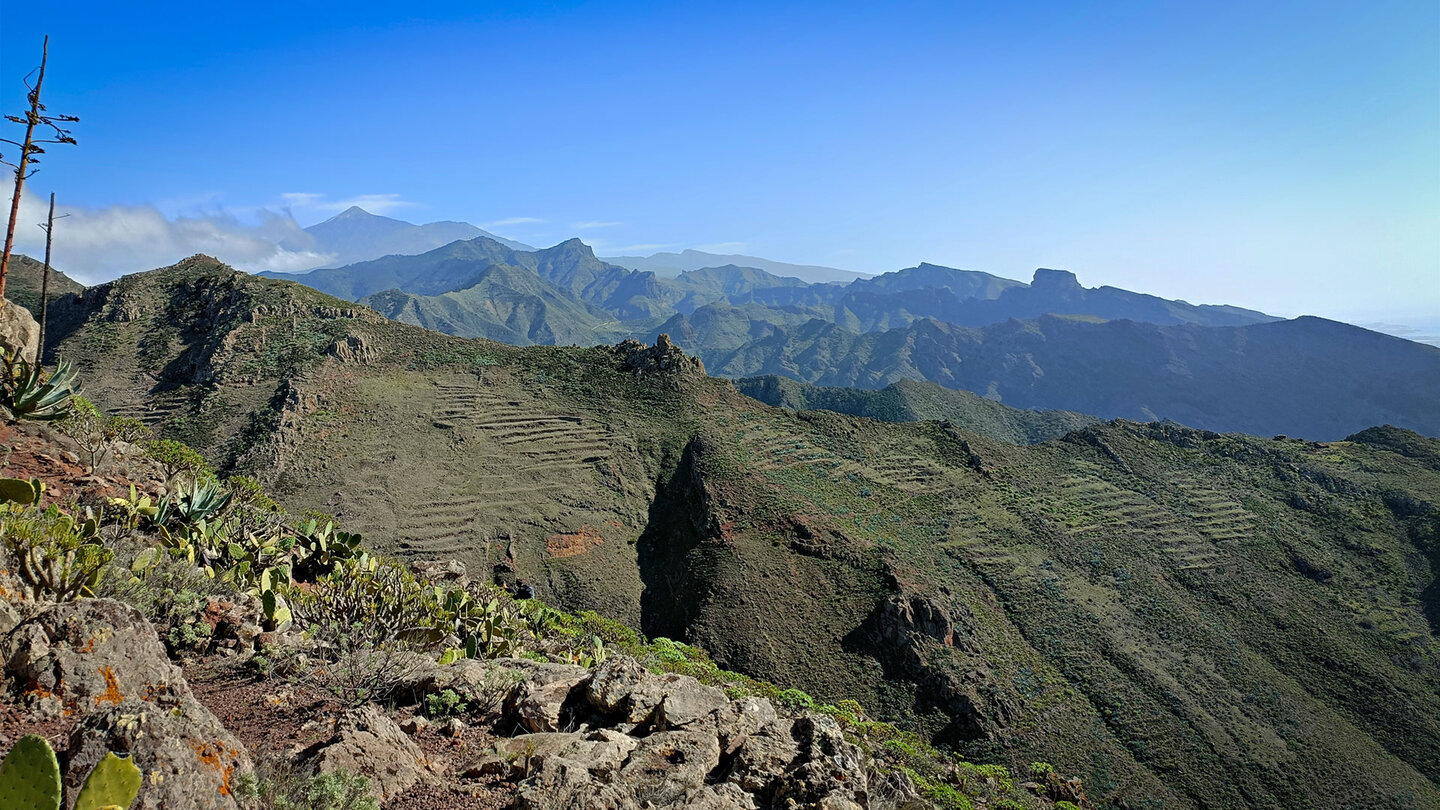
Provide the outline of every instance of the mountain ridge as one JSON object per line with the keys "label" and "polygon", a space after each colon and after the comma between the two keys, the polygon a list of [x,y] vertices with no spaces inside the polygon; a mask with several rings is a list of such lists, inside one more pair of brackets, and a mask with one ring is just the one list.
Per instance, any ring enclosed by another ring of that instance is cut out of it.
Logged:
{"label": "mountain ridge", "polygon": [[818,285],[738,266],[703,268],[668,279],[604,262],[578,238],[534,251],[516,251],[484,236],[410,256],[394,256],[302,275],[268,274],[364,303],[405,322],[465,337],[488,337],[518,344],[609,343],[630,336],[652,342],[665,333],[714,373],[734,378],[776,374],[823,386],[881,388],[900,379],[926,380],[1019,406],[1142,420],[1169,420],[1205,429],[1336,439],[1373,423],[1392,423],[1431,435],[1440,434],[1440,417],[1431,404],[1440,398],[1440,350],[1319,318],[1286,320],[1227,306],[1196,305],[1108,287],[1084,288],[1072,273],[1041,268],[1030,284],[929,264],[840,285]]}

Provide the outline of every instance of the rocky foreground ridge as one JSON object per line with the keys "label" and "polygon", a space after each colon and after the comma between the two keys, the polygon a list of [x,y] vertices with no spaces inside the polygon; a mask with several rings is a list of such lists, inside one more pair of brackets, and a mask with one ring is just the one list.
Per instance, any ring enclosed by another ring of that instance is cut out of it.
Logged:
{"label": "rocky foreground ridge", "polygon": [[[594,636],[591,655],[567,657],[534,637],[528,650],[491,641],[468,655],[452,648],[438,658],[422,644],[382,644],[358,657],[330,657],[316,620],[277,615],[270,600],[186,567],[216,563],[177,559],[169,528],[116,518],[116,502],[139,501],[131,486],[169,494],[188,491],[134,445],[116,444],[117,460],[106,474],[86,470],[74,441],[45,427],[2,427],[8,481],[39,480],[46,494],[34,505],[12,497],[0,510],[5,563],[0,566],[0,750],[27,733],[43,735],[60,751],[65,784],[72,794],[108,752],[129,756],[145,776],[135,808],[277,808],[454,807],[721,808],[1090,807],[1078,780],[1065,780],[1043,765],[1021,780],[1002,767],[976,765],[939,754],[914,737],[868,719],[858,704],[817,707],[802,693],[711,675],[708,683],[671,670],[700,658],[698,651],[662,639],[651,644],[608,625],[614,653]],[[33,529],[68,514],[89,515],[96,521],[81,549],[103,547],[105,560],[80,599],[58,602],[26,564],[27,554],[42,546]],[[517,605],[487,583],[470,583],[462,565],[445,561],[411,566],[424,587],[463,589]],[[564,636],[573,621],[551,610],[549,631]],[[370,691],[349,688],[364,677],[375,683]],[[172,609],[187,597],[192,610]],[[326,666],[346,673],[327,678]]]}

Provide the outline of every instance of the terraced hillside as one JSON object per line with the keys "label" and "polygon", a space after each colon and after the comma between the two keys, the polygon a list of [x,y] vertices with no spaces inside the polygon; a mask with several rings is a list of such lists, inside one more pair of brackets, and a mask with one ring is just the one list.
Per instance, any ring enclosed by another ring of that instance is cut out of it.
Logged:
{"label": "terraced hillside", "polygon": [[941,422],[886,423],[825,411],[783,411],[741,395],[671,347],[520,348],[429,333],[297,286],[236,274],[205,259],[91,289],[65,311],[51,349],[77,360],[102,407],[139,406],[161,428],[195,443],[228,469],[254,472],[276,487],[290,509],[338,512],[376,548],[513,569],[544,597],[573,608],[595,608],[650,632],[698,643],[726,667],[804,686],[822,699],[856,695],[876,715],[903,719],[976,758],[1048,761],[1085,777],[1091,793],[1111,807],[1428,807],[1440,802],[1440,584],[1440,442],[1388,427],[1327,444],[1223,435],[1162,425],[1119,422],[1087,427],[1056,441],[1021,447]]}
{"label": "terraced hillside", "polygon": [[899,380],[879,390],[816,386],[778,375],[735,379],[738,391],[768,404],[799,410],[825,410],[893,422],[931,420],[963,423],[968,430],[1015,443],[1033,443],[1061,437],[1070,431],[1103,421],[1095,417],[1069,411],[1016,409],[967,391],[950,389],[931,383],[907,379]]}

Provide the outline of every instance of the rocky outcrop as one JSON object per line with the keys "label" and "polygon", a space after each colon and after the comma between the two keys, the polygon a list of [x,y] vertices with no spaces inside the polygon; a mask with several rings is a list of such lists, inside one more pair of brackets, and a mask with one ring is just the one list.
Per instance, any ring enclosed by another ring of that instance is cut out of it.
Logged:
{"label": "rocky outcrop", "polygon": [[37,720],[67,716],[76,719],[67,754],[66,783],[75,791],[99,761],[112,751],[129,755],[145,776],[136,807],[142,810],[236,810],[236,779],[254,770],[243,745],[193,696],[181,670],[170,661],[153,627],[135,607],[107,599],[87,599],[72,603],[30,606],[26,615],[0,639],[0,684]]}
{"label": "rocky outcrop", "polygon": [[844,738],[836,722],[824,716],[781,717],[769,701],[753,697],[731,700],[722,691],[685,676],[652,673],[632,659],[619,657],[594,670],[508,659],[440,666],[425,678],[426,689],[465,688],[467,684],[495,683],[495,672],[509,672],[514,684],[503,704],[501,729],[508,725],[518,731],[460,768],[461,776],[500,775],[520,782],[519,808],[580,807],[615,810],[636,810],[649,807],[680,807],[734,810],[776,807],[835,810],[867,806],[867,776],[863,752]]}
{"label": "rocky outcrop", "polygon": [[234,810],[238,807],[235,792],[239,779],[255,769],[243,745],[207,709],[188,694],[180,698],[158,701],[126,700],[83,718],[72,731],[65,780],[71,791],[76,791],[98,762],[112,751],[128,755],[145,776],[135,810]]}
{"label": "rocky outcrop", "polygon": [[705,374],[704,363],[697,357],[688,356],[672,342],[668,334],[659,334],[653,347],[629,338],[616,345],[614,350],[621,360],[622,367],[638,376],[691,373],[701,375]]}
{"label": "rocky outcrop", "polygon": [[381,351],[362,336],[356,335],[349,335],[332,343],[327,350],[328,355],[337,359],[342,363],[363,365],[371,363],[380,357]]}
{"label": "rocky outcrop", "polygon": [[411,562],[411,570],[419,580],[435,585],[439,585],[455,588],[464,588],[469,584],[470,580],[466,566],[460,561],[453,559],[439,559],[435,560],[416,560]]}
{"label": "rocky outcrop", "polygon": [[58,716],[61,712],[89,713],[128,701],[153,702],[179,699],[190,692],[180,669],[170,662],[152,626],[135,607],[103,598],[44,606],[0,638],[0,666],[10,687],[32,710],[47,716]]}
{"label": "rocky outcrop", "polygon": [[313,755],[313,764],[319,772],[342,770],[366,776],[370,781],[371,794],[380,801],[395,797],[421,781],[430,778],[430,762],[419,747],[378,707],[372,704],[352,710],[338,720],[334,736]]}
{"label": "rocky outcrop", "polygon": [[39,349],[39,324],[28,310],[8,300],[0,299],[0,346],[18,353],[19,358],[31,362],[35,362]]}
{"label": "rocky outcrop", "polygon": [[[1022,704],[1012,688],[1000,683],[989,668],[976,635],[976,619],[960,602],[912,592],[896,594],[878,606],[869,623],[872,640],[892,674],[918,683],[927,699],[953,719],[943,736],[952,739],[995,739],[1018,715]],[[955,651],[947,656],[948,665],[933,666],[934,652],[942,646]]]}

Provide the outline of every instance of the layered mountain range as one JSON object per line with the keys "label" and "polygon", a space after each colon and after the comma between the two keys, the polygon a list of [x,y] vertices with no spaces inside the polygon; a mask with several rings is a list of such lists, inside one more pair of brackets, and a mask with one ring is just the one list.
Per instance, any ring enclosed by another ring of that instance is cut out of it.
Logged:
{"label": "layered mountain range", "polygon": [[1077,411],[1107,418],[1171,420],[1199,428],[1334,439],[1374,423],[1391,423],[1434,436],[1440,432],[1440,349],[1317,318],[1281,319],[1239,307],[1193,304],[1110,287],[1086,288],[1068,271],[1040,269],[1029,283],[929,264],[846,282],[815,283],[734,264],[685,270],[672,277],[609,263],[576,238],[542,250],[520,249],[478,236],[411,256],[396,255],[297,275],[266,273],[370,306],[388,317],[461,337],[485,337],[518,345],[597,344],[632,337],[652,342],[662,333],[721,376],[779,375],[818,385],[878,389],[901,380],[927,380],[1018,407]]}
{"label": "layered mountain range", "polygon": [[357,206],[351,206],[335,216],[303,229],[303,235],[298,234],[281,243],[282,247],[293,250],[307,250],[332,257],[335,264],[348,264],[393,254],[418,254],[458,240],[486,237],[516,249],[531,250],[530,246],[498,236],[468,223],[453,221],[445,221],[417,224],[373,214]]}
{"label": "layered mountain range", "polygon": [[[1440,442],[1397,427],[1371,427],[1329,443],[1217,433],[1164,423],[1096,422],[1077,414],[1022,412],[908,382],[850,398],[854,410],[902,418],[942,415],[950,421],[884,422],[831,411],[777,408],[742,394],[671,343],[524,347],[424,330],[305,287],[238,273],[204,256],[65,296],[54,304],[47,356],[72,359],[95,403],[197,446],[222,472],[255,475],[291,510],[334,513],[373,547],[413,559],[463,560],[472,571],[519,575],[548,603],[599,611],[655,635],[698,644],[725,668],[800,686],[826,702],[856,696],[873,715],[903,723],[978,761],[1045,762],[1080,776],[1102,808],[1421,808],[1440,802],[1440,518]],[[673,295],[714,295],[745,274],[727,269],[705,286],[613,271],[570,244],[493,261],[480,278],[526,277],[598,311],[641,281]],[[1048,316],[1059,328],[1140,330],[1133,351],[1165,334],[1329,334],[1327,322],[1258,320],[1243,326],[1161,325]],[[771,386],[793,407],[842,407],[845,396],[777,380],[754,382],[758,396]],[[556,276],[563,255],[582,260],[596,272]],[[1367,333],[1352,338],[1358,352],[1395,353]],[[920,318],[905,329],[963,331],[971,328]],[[1042,330],[1047,318],[978,329]],[[1071,352],[1090,332],[1055,333]],[[958,276],[1006,292],[1030,287]],[[1244,337],[1246,355],[1263,339]]]}

